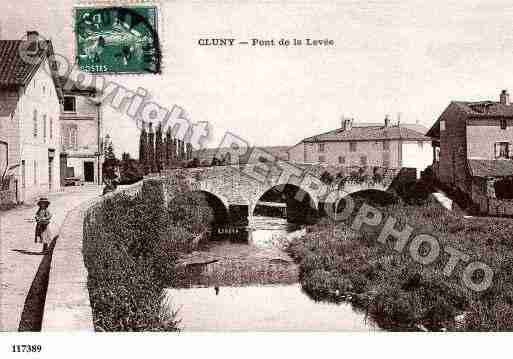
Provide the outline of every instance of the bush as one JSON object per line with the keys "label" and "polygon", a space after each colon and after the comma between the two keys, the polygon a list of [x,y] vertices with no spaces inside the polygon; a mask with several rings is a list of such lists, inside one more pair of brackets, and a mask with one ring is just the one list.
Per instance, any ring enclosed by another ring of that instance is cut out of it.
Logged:
{"label": "bush", "polygon": [[205,231],[204,211],[190,212],[186,218],[173,217],[172,213],[179,213],[184,211],[171,205],[168,212],[163,201],[162,184],[157,180],[149,180],[144,182],[141,192],[133,198],[121,192],[106,198],[98,205],[90,209],[84,220],[84,259],[88,272],[88,285],[96,331],[133,331],[176,330],[178,325],[173,314],[162,310],[162,289],[171,283],[176,270],[175,263],[179,254],[193,249],[193,240],[197,235],[197,231]]}
{"label": "bush", "polygon": [[[333,291],[352,295],[353,304],[362,307],[382,328],[398,330],[413,330],[418,323],[432,330],[443,328],[450,330],[513,330],[513,286],[510,281],[513,274],[513,223],[510,219],[492,218],[462,218],[454,212],[447,211],[421,192],[419,197],[409,203],[405,201],[382,206],[378,203],[372,204],[383,212],[383,219],[392,214],[398,221],[397,228],[407,223],[415,229],[413,234],[428,233],[438,238],[442,248],[450,246],[468,254],[472,261],[477,260],[488,264],[494,272],[493,286],[482,292],[473,292],[461,283],[461,273],[464,267],[460,264],[449,278],[442,273],[448,258],[444,256],[430,266],[422,266],[411,259],[407,250],[400,253],[393,250],[389,243],[381,244],[376,240],[381,228],[365,227],[358,233],[350,229],[351,219],[340,223],[321,221],[317,225],[308,227],[305,235],[292,241],[287,249],[300,266],[300,279],[302,287],[316,299],[340,301],[340,296],[333,296]],[[456,318],[464,313],[465,320],[461,324]],[[424,183],[410,186],[425,190]]]}

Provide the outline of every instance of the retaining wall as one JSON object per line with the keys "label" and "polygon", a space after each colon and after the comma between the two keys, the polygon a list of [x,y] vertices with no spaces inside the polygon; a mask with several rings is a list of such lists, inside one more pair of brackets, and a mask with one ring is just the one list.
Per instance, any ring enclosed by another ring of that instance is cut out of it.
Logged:
{"label": "retaining wall", "polygon": [[68,213],[63,223],[55,246],[50,270],[48,287],[42,325],[42,331],[94,331],[93,319],[87,284],[88,274],[84,261],[82,250],[83,242],[83,227],[84,219],[88,213],[101,203],[103,199],[118,195],[120,193],[136,194],[142,188],[142,181],[109,194],[104,197],[99,197],[84,203]]}

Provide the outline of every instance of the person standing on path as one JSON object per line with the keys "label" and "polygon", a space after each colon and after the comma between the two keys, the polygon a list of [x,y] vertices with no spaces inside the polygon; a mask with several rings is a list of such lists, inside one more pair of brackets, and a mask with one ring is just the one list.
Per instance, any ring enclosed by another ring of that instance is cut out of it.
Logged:
{"label": "person standing on path", "polygon": [[39,208],[35,216],[36,223],[35,234],[35,243],[43,243],[43,254],[46,254],[48,250],[48,245],[51,241],[51,235],[49,227],[50,222],[52,215],[48,209],[50,203],[48,199],[44,197],[41,197],[37,204]]}

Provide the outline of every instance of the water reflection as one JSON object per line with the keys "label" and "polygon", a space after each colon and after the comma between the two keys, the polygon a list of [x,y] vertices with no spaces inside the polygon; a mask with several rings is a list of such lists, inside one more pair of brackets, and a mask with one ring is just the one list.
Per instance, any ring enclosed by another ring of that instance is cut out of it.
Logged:
{"label": "water reflection", "polygon": [[315,302],[302,292],[298,283],[298,267],[283,249],[293,237],[303,235],[305,230],[282,219],[269,217],[255,217],[251,229],[243,227],[222,228],[214,229],[214,235],[196,251],[182,258],[179,263],[179,270],[172,288],[166,290],[166,303],[174,310],[178,309],[182,327],[187,330],[373,330],[372,326],[366,322],[363,314],[355,312],[349,304],[332,304]]}
{"label": "water reflection", "polygon": [[340,305],[314,302],[301,291],[299,284],[269,286],[221,287],[216,290],[212,288],[166,289],[167,303],[170,307],[178,310],[178,315],[181,320],[179,328],[189,331],[364,331],[375,330],[374,326],[365,320],[364,314],[355,312],[350,305],[344,303]]}

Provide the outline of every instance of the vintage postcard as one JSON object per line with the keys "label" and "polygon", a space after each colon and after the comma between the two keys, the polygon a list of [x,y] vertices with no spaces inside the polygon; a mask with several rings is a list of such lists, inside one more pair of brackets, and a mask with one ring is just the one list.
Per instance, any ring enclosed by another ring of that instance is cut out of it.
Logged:
{"label": "vintage postcard", "polygon": [[[174,344],[181,341],[175,333],[226,333],[227,342],[238,332],[264,332],[276,341],[275,333],[319,332],[364,334],[362,346],[387,332],[415,332],[419,341],[458,332],[507,332],[513,330],[513,114],[513,26],[513,4],[507,1],[316,1],[296,0],[260,1],[28,0],[4,0],[0,17],[0,328],[3,349],[11,355],[52,355],[45,334],[95,333],[74,343],[92,351],[104,332],[169,332]],[[132,334],[124,349],[149,336]],[[40,337],[11,337],[14,332],[37,332]],[[390,336],[405,341],[405,333]],[[311,342],[297,339],[297,346]]]}

